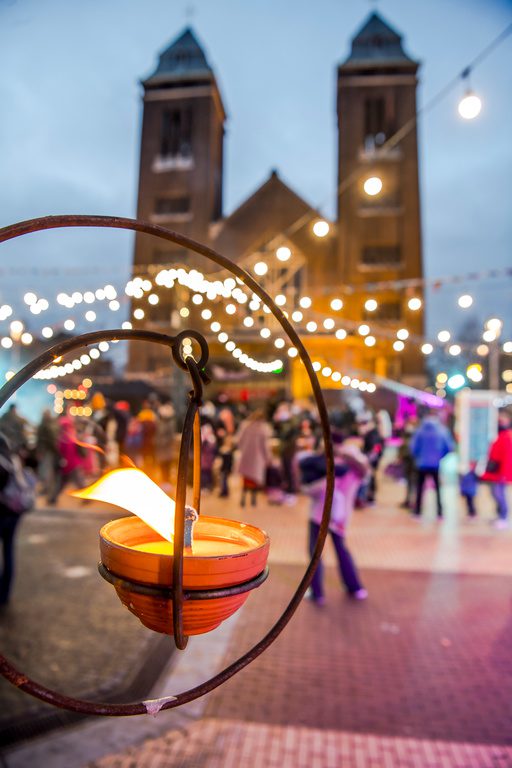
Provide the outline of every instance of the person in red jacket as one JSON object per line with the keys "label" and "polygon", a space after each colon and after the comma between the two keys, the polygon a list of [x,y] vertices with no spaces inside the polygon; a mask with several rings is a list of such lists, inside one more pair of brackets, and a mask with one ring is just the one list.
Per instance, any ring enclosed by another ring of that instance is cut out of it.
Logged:
{"label": "person in red jacket", "polygon": [[512,483],[512,421],[509,413],[502,411],[498,417],[498,435],[490,448],[487,468],[481,479],[491,483],[491,491],[497,506],[497,518],[494,522],[494,526],[499,529],[504,529],[508,527],[508,508],[506,496],[506,485]]}

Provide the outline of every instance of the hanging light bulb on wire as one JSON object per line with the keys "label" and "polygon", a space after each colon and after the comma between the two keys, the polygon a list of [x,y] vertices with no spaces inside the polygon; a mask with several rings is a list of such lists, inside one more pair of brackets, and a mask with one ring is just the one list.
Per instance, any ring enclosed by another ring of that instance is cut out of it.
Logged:
{"label": "hanging light bulb on wire", "polygon": [[471,88],[469,78],[471,70],[469,66],[463,71],[461,76],[466,85],[465,93],[458,105],[458,112],[461,117],[466,120],[471,120],[475,118],[480,114],[482,107],[482,103],[480,98]]}

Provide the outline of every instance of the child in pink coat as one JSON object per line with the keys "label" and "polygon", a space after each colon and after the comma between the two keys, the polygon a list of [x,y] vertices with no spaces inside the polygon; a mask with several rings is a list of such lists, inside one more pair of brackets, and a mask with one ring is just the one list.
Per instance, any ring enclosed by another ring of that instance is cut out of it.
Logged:
{"label": "child in pink coat", "polygon": [[[356,496],[362,481],[369,471],[368,460],[356,445],[348,441],[344,442],[340,435],[333,435],[335,458],[335,483],[329,530],[335,549],[341,579],[349,595],[354,598],[361,600],[366,598],[368,594],[362,585],[354,562],[344,540],[347,525],[354,506]],[[314,550],[320,529],[326,490],[326,464],[324,455],[305,451],[299,458],[299,464],[304,490],[310,497],[309,545],[310,555]],[[311,584],[312,598],[318,605],[323,605],[325,601],[323,583],[323,566],[320,561]]]}

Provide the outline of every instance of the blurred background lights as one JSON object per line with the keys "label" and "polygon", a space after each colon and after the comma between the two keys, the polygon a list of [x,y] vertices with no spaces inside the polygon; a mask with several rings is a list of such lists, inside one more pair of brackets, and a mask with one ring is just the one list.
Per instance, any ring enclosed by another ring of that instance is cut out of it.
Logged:
{"label": "blurred background lights", "polygon": [[488,346],[485,344],[480,344],[477,348],[477,353],[481,356],[485,356],[488,354],[489,350]]}
{"label": "blurred background lights", "polygon": [[369,196],[374,196],[378,195],[381,191],[383,186],[382,180],[378,176],[373,176],[366,179],[363,185],[364,192]]}
{"label": "blurred background lights", "polygon": [[331,318],[326,318],[323,322],[323,327],[327,330],[332,330],[335,326],[335,321]]}
{"label": "blurred background lights", "polygon": [[36,303],[37,299],[37,297],[35,293],[31,292],[27,292],[24,296],[24,302],[29,306],[30,306]]}
{"label": "blurred background lights", "polygon": [[462,374],[458,373],[451,376],[448,380],[447,384],[450,389],[455,390],[459,389],[464,386],[466,382],[465,378]]}
{"label": "blurred background lights", "polygon": [[433,350],[433,345],[430,343],[424,343],[421,348],[422,353],[426,355],[432,354]]}
{"label": "blurred background lights", "polygon": [[506,353],[512,353],[512,341],[508,341],[503,344],[503,351]]}
{"label": "blurred background lights", "polygon": [[441,343],[445,343],[449,341],[451,337],[451,336],[450,332],[446,330],[443,330],[439,332],[437,337],[438,339]]}
{"label": "blurred background lights", "polygon": [[365,337],[364,342],[366,346],[371,347],[375,346],[376,342],[376,338],[374,336],[370,335]]}
{"label": "blurred background lights", "polygon": [[393,344],[393,349],[398,352],[403,351],[404,347],[405,346],[403,341],[399,340],[396,340]]}
{"label": "blurred background lights", "polygon": [[313,226],[313,231],[316,236],[321,238],[325,237],[329,233],[330,227],[327,221],[323,220],[317,220]]}
{"label": "blurred background lights", "polygon": [[317,329],[317,323],[314,321],[309,321],[306,325],[306,327],[307,331],[311,333],[316,331]]}
{"label": "blurred background lights", "polygon": [[370,327],[366,324],[361,324],[358,329],[358,333],[362,336],[367,336],[370,332]]}
{"label": "blurred background lights", "polygon": [[412,311],[418,311],[422,306],[422,301],[420,298],[416,297],[412,297],[408,302],[408,308]]}
{"label": "blurred background lights", "polygon": [[460,308],[466,309],[472,306],[473,302],[473,298],[471,295],[467,294],[462,294],[458,299],[458,304]]}
{"label": "blurred background lights", "polygon": [[265,327],[260,330],[260,336],[263,338],[268,338],[271,336],[271,332],[269,328],[268,328]]}
{"label": "blurred background lights", "polygon": [[334,298],[330,303],[331,309],[335,310],[333,311],[338,311],[342,309],[343,307],[343,301],[338,298]]}
{"label": "blurred background lights", "polygon": [[262,261],[260,261],[255,264],[254,269],[255,274],[259,276],[264,276],[268,271],[268,267],[266,263]]}
{"label": "blurred background lights", "polygon": [[275,298],[275,302],[277,306],[282,306],[286,304],[286,296],[283,294],[278,294]]}
{"label": "blurred background lights", "polygon": [[409,335],[409,331],[404,328],[402,328],[398,330],[396,335],[398,339],[404,341],[408,339]]}
{"label": "blurred background lights", "polygon": [[[285,246],[280,246],[276,251],[276,255],[277,259],[283,262],[288,261],[291,256],[291,249]],[[256,270],[255,268],[256,274],[260,274]],[[264,274],[266,273],[261,273]]]}
{"label": "blurred background lights", "polygon": [[75,322],[71,319],[66,319],[64,323],[64,327],[66,331],[73,331],[75,328]]}
{"label": "blurred background lights", "polygon": [[466,120],[471,120],[477,117],[480,113],[482,108],[482,104],[481,100],[477,94],[470,90],[468,90],[458,104],[458,112],[461,117]]}
{"label": "blurred background lights", "polygon": [[369,312],[373,312],[377,309],[378,305],[377,301],[374,298],[366,300],[364,307]]}
{"label": "blurred background lights", "polygon": [[347,332],[343,329],[337,329],[335,333],[335,335],[337,339],[342,340],[346,338],[347,334]]}
{"label": "blurred background lights", "polygon": [[486,330],[492,331],[496,334],[500,334],[503,324],[501,319],[493,317],[486,321]]}
{"label": "blurred background lights", "polygon": [[248,327],[249,328],[253,326],[254,324],[254,320],[252,317],[248,316],[244,318],[243,322],[244,326]]}
{"label": "blurred background lights", "polygon": [[462,350],[461,349],[460,345],[456,344],[454,344],[449,347],[448,351],[450,355],[455,356],[456,356],[460,355]]}
{"label": "blurred background lights", "polygon": [[303,314],[301,311],[297,310],[292,313],[292,320],[295,322],[301,322],[303,318]]}
{"label": "blurred background lights", "polygon": [[311,307],[312,303],[312,302],[311,298],[307,296],[304,296],[300,299],[299,304],[303,309],[307,309]]}

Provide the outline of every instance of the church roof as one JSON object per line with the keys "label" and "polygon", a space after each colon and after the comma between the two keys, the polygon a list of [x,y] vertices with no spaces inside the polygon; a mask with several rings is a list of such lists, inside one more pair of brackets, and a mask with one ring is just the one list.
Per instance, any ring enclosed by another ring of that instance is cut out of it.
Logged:
{"label": "church roof", "polygon": [[344,63],[344,66],[349,65],[388,63],[398,64],[415,63],[405,52],[402,45],[402,36],[397,32],[377,13],[373,11],[352,40],[351,53]]}
{"label": "church roof", "polygon": [[179,37],[174,40],[160,55],[158,64],[156,69],[150,77],[144,81],[144,84],[156,85],[160,83],[200,78],[213,79],[213,73],[203,50],[199,44],[191,28],[186,28]]}
{"label": "church roof", "polygon": [[276,237],[285,233],[290,241],[313,258],[312,270],[326,258],[332,247],[332,241],[326,242],[319,238],[311,237],[311,221],[320,214],[292,190],[278,175],[275,169],[266,181],[234,211],[222,222],[222,226],[214,239],[213,247],[221,253],[236,261],[260,249]]}

